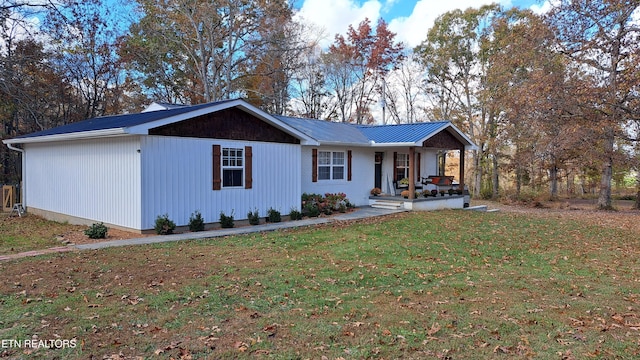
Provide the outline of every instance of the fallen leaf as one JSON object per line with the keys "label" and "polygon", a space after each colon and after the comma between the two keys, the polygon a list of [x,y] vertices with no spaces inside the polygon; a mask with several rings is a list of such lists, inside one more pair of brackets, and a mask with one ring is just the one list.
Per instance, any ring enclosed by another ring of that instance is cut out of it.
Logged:
{"label": "fallen leaf", "polygon": [[430,336],[432,336],[439,332],[441,329],[441,327],[439,323],[434,323],[431,328],[427,331],[427,335]]}

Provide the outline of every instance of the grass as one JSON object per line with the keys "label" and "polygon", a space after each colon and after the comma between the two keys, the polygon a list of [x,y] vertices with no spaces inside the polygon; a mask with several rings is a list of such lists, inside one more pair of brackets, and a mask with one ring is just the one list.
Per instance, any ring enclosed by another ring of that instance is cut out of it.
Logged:
{"label": "grass", "polygon": [[217,239],[59,254],[0,263],[0,271],[7,280],[0,284],[0,339],[25,339],[36,335],[40,339],[77,339],[78,347],[63,349],[1,349],[2,356],[38,358],[142,357],[175,358],[265,358],[284,359],[307,358],[440,358],[463,359],[512,358],[637,358],[640,354],[640,291],[636,285],[640,278],[640,240],[635,233],[574,220],[503,213],[446,211],[434,213],[409,213],[363,222],[335,224],[321,227]]}
{"label": "grass", "polygon": [[28,214],[24,217],[9,216],[9,213],[4,213],[0,212],[0,255],[12,254],[22,252],[34,250],[40,250],[52,247],[61,246],[61,243],[55,238],[70,231],[76,231],[87,227],[74,226],[64,223],[59,223],[45,220],[42,218]]}

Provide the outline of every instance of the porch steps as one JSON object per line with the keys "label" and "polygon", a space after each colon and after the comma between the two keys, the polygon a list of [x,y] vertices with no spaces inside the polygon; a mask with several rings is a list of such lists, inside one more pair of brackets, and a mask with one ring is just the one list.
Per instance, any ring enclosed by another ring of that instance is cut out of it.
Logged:
{"label": "porch steps", "polygon": [[402,210],[404,207],[402,202],[394,201],[377,200],[369,205],[373,208],[376,208],[394,210]]}

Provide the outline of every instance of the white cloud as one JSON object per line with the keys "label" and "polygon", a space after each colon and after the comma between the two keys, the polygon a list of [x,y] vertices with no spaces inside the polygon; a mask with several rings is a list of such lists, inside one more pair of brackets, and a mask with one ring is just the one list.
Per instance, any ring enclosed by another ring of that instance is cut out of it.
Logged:
{"label": "white cloud", "polygon": [[[489,0],[451,0],[447,1],[437,0],[418,0],[410,16],[392,19],[389,23],[389,29],[397,34],[397,39],[404,42],[407,47],[412,48],[420,44],[426,37],[428,31],[433,25],[438,16],[450,11],[457,9],[478,8],[481,6],[495,3],[495,1]],[[511,0],[500,0],[500,4],[505,7],[512,6]]]}
{"label": "white cloud", "polygon": [[325,40],[321,42],[321,46],[325,47],[333,42],[335,34],[345,34],[350,24],[355,27],[366,18],[370,18],[373,26],[376,20],[380,17],[381,11],[383,5],[377,0],[370,0],[365,2],[360,5],[352,0],[306,0],[296,16],[299,21],[314,23],[324,30],[326,36]]}
{"label": "white cloud", "polygon": [[[369,18],[374,26],[378,18],[383,17],[388,22],[390,30],[397,34],[396,40],[404,42],[408,48],[412,48],[420,44],[426,37],[427,32],[438,16],[455,9],[477,8],[484,5],[488,5],[497,2],[495,0],[368,0],[304,0],[297,16],[299,20],[312,23],[325,30],[325,40],[321,42],[321,47],[326,47],[333,42],[335,34],[339,33],[344,35],[349,25],[356,26],[365,18]],[[530,4],[536,0],[497,0],[503,7],[508,8],[515,5]],[[413,6],[410,16],[391,18],[395,9],[402,6]],[[539,13],[546,12],[550,7],[549,2],[558,0],[547,0],[540,5],[531,5],[531,9]]]}
{"label": "white cloud", "polygon": [[540,5],[536,4],[531,5],[530,9],[535,13],[541,15],[539,14],[544,14],[550,11],[552,6],[550,1],[546,1]]}

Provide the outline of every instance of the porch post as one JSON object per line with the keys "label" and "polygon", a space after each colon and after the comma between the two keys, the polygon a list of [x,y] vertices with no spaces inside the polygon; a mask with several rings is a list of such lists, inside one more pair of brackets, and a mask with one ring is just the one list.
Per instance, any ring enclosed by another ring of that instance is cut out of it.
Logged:
{"label": "porch post", "polygon": [[465,150],[463,145],[460,149],[459,164],[459,186],[460,190],[464,191],[464,187],[465,171],[464,172],[465,164]]}
{"label": "porch post", "polygon": [[415,148],[413,147],[409,147],[409,183],[408,187],[409,195],[409,199],[414,199],[415,197]]}

